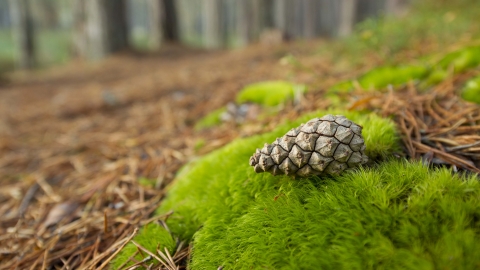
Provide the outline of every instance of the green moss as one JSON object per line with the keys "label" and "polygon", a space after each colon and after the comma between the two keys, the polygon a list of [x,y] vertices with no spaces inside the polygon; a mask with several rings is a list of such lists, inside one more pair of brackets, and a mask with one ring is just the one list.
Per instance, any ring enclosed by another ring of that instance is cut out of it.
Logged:
{"label": "green moss", "polygon": [[358,79],[360,85],[366,90],[378,90],[386,88],[390,84],[394,86],[404,85],[410,81],[415,80],[419,80],[425,77],[428,73],[428,69],[423,66],[418,66],[413,65],[413,66],[384,67],[377,68],[370,71]]}
{"label": "green moss", "polygon": [[[388,85],[397,86],[404,85],[410,81],[417,81],[423,79],[429,74],[429,70],[427,67],[418,65],[405,65],[403,66],[387,66],[376,68],[362,75],[358,80],[359,85],[366,91],[377,90],[384,90]],[[328,91],[329,94],[344,93],[349,92],[354,89],[353,81],[344,81],[332,86]]]}
{"label": "green moss", "polygon": [[[155,254],[157,253],[157,249],[164,252],[165,247],[172,254],[176,248],[176,244],[170,233],[163,227],[159,225],[154,223],[150,223],[145,226],[134,238],[133,240],[138,243],[143,247]],[[128,243],[123,249],[114,259],[111,264],[112,269],[117,269],[121,266],[127,267],[135,263],[130,259],[138,250],[137,247],[132,243]],[[136,261],[140,261],[145,258],[143,257],[148,255],[144,253],[139,253],[133,257]],[[123,264],[128,261],[129,263]]]}
{"label": "green moss", "polygon": [[[190,239],[197,230],[202,226],[228,223],[242,215],[257,196],[264,196],[263,193],[276,187],[283,183],[291,181],[289,177],[274,177],[269,174],[255,174],[247,162],[256,148],[262,147],[265,142],[273,142],[276,138],[284,135],[289,129],[309,120],[309,119],[327,114],[329,112],[317,112],[303,117],[294,122],[282,125],[272,132],[266,134],[244,139],[239,139],[220,149],[211,153],[199,160],[186,171],[179,175],[171,189],[167,198],[159,210],[160,214],[174,209],[174,214],[170,216],[168,224],[171,230],[182,239]],[[364,126],[363,133],[367,148],[366,152],[372,159],[389,154],[398,149],[398,142],[393,123],[387,119],[383,119],[373,114],[366,115],[354,112],[337,112],[331,113],[339,113]]]}
{"label": "green moss", "polygon": [[225,109],[227,108],[223,107],[213,111],[205,116],[201,119],[195,124],[195,130],[199,130],[212,127],[220,124],[221,122],[221,115],[227,110]]}
{"label": "green moss", "polygon": [[440,47],[447,47],[464,40],[478,37],[480,32],[478,10],[480,6],[480,2],[471,0],[451,1],[424,0],[422,1],[412,1],[405,16],[384,16],[367,19],[356,25],[356,30],[351,36],[326,45],[322,45],[322,50],[330,54],[336,59],[347,58],[349,62],[363,64],[366,60],[365,56],[375,55],[387,63],[392,64],[405,63],[405,54],[399,53],[406,49],[417,50],[420,44],[434,44]]}
{"label": "green moss", "polygon": [[328,94],[345,93],[351,92],[354,88],[353,83],[350,81],[345,81],[337,84],[336,84],[328,89]]}
{"label": "green moss", "polygon": [[139,184],[145,187],[152,188],[155,186],[156,181],[155,179],[151,179],[144,177],[140,177],[138,180]]}
{"label": "green moss", "polygon": [[445,55],[437,64],[440,68],[445,69],[453,68],[455,73],[462,72],[470,68],[480,65],[480,46],[473,46],[471,47],[467,47]]}
{"label": "green moss", "polygon": [[468,81],[462,91],[462,98],[468,101],[473,102],[480,104],[480,76],[472,79]]}
{"label": "green moss", "polygon": [[267,106],[275,106],[284,103],[289,100],[293,99],[297,93],[301,93],[305,92],[305,85],[296,85],[289,82],[281,81],[268,81],[266,82],[261,82],[249,85],[244,88],[238,93],[236,98],[236,102],[240,104],[242,103],[251,102]]}
{"label": "green moss", "polygon": [[[432,171],[421,164],[395,160],[381,162],[379,167],[355,170],[334,179],[326,177],[294,180],[288,177],[274,177],[269,174],[256,174],[248,164],[248,159],[255,149],[283,134],[290,128],[326,112],[319,112],[282,126],[270,133],[236,141],[202,158],[177,178],[159,212],[175,211],[168,221],[170,229],[182,239],[193,239],[194,247],[190,269],[214,269],[222,265],[226,269],[373,269],[450,269],[454,268],[471,269],[480,266],[480,184],[475,177],[465,178],[454,176],[446,169]],[[397,146],[397,140],[392,122],[373,115],[342,112],[349,118],[363,125],[368,154],[372,158],[389,155]]]}
{"label": "green moss", "polygon": [[282,180],[276,185],[270,185],[261,192],[256,193],[250,204],[233,220],[225,220],[218,216],[208,219],[204,226],[195,236],[191,269],[215,269],[219,266],[229,269],[476,269],[480,267],[480,186],[476,177],[464,178],[454,176],[446,169],[432,171],[420,163],[393,161],[384,162],[377,168],[363,169],[343,175],[335,179],[311,179],[298,181]]}
{"label": "green moss", "polygon": [[434,69],[436,70],[431,71],[427,78],[420,83],[420,89],[425,89],[429,87],[437,84],[445,80],[449,77],[450,73],[446,70],[440,68]]}

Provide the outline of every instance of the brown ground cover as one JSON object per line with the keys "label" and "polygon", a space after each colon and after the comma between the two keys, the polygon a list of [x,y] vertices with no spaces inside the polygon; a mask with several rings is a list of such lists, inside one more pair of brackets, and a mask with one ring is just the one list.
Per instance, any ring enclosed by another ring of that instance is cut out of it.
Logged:
{"label": "brown ground cover", "polygon": [[[246,136],[268,130],[286,118],[294,118],[306,111],[328,108],[329,102],[323,95],[325,88],[343,79],[352,78],[376,63],[372,60],[358,69],[315,53],[323,42],[313,42],[268,46],[256,45],[243,50],[207,52],[169,46],[157,55],[121,54],[96,64],[77,63],[33,74],[16,74],[0,87],[0,269],[77,269],[106,267],[110,258],[125,245],[139,226],[166,218],[152,216],[165,194],[165,187],[172,181],[177,170],[185,163],[240,136]],[[464,74],[454,78],[424,96],[411,85],[398,92],[380,93],[358,93],[348,96],[350,109],[373,109],[386,116],[394,116],[402,132],[406,156],[425,159],[436,164],[454,164],[456,168],[479,172],[478,145],[466,146],[478,140],[480,117],[478,106],[461,101],[454,95],[466,78]],[[275,116],[240,126],[226,123],[217,128],[198,132],[192,127],[201,117],[233,100],[236,93],[246,84],[273,79],[285,79],[307,84],[311,90],[298,104],[289,104]],[[181,262],[188,252],[187,246],[172,257],[174,262]],[[292,54],[301,64],[288,63],[283,56]],[[151,179],[151,185],[141,184],[143,178]],[[201,149],[196,147],[200,140],[207,142]]]}

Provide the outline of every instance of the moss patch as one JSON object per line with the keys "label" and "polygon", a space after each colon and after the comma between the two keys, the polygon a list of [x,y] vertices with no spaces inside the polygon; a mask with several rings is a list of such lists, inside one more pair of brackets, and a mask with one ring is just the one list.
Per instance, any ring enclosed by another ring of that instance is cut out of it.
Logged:
{"label": "moss patch", "polygon": [[468,81],[463,89],[461,94],[462,98],[468,101],[473,102],[480,104],[480,76],[472,79]]}
{"label": "moss patch", "polygon": [[366,90],[373,90],[384,89],[390,84],[394,86],[404,85],[410,81],[414,80],[418,80],[424,78],[426,74],[427,76],[428,70],[425,66],[399,66],[397,67],[385,67],[377,68],[371,71],[360,77],[359,82],[362,87]]}
{"label": "moss patch", "polygon": [[237,94],[236,101],[238,104],[249,102],[255,103],[266,106],[274,106],[279,105],[293,99],[297,93],[300,94],[305,92],[305,85],[298,85],[283,81],[268,81],[266,82],[261,82],[249,85],[244,88]]}
{"label": "moss patch", "polygon": [[[376,68],[362,75],[358,80],[359,86],[366,90],[380,90],[384,89],[389,85],[396,86],[400,86],[412,81],[421,81],[420,88],[425,89],[431,86],[439,83],[443,81],[448,77],[450,73],[460,73],[469,69],[480,65],[480,46],[471,46],[443,55],[440,59],[430,60],[431,67],[419,65],[408,65],[392,67],[388,66]],[[331,94],[349,92],[354,89],[354,84],[350,81],[344,81],[333,86],[327,91]]]}
{"label": "moss patch", "polygon": [[[373,114],[362,114],[355,112],[340,112],[319,112],[307,115],[294,122],[285,124],[279,127],[274,131],[266,134],[244,139],[239,139],[199,160],[185,172],[180,175],[172,187],[167,198],[159,209],[159,213],[164,213],[173,209],[174,213],[168,220],[168,224],[173,233],[182,239],[189,240],[195,235],[197,245],[201,242],[202,237],[210,237],[202,233],[218,229],[218,236],[222,238],[226,228],[234,224],[255,202],[257,198],[270,197],[271,190],[278,190],[292,182],[292,179],[286,176],[280,177],[274,177],[269,174],[255,174],[248,163],[249,158],[257,147],[262,147],[265,142],[271,142],[277,137],[283,136],[290,128],[298,126],[302,122],[328,113],[343,114],[352,120],[364,126],[363,133],[367,147],[366,153],[372,158],[387,155],[398,149],[398,141],[395,131],[393,122],[387,119],[383,119]],[[199,230],[203,225],[203,229]]]}
{"label": "moss patch", "polygon": [[473,46],[471,47],[467,47],[447,54],[439,61],[437,65],[443,69],[453,68],[454,72],[457,73],[462,72],[470,68],[476,67],[476,66],[480,65],[480,46]]}
{"label": "moss patch", "polygon": [[[366,91],[379,90],[385,89],[388,85],[399,86],[406,84],[411,81],[418,81],[426,77],[429,71],[427,67],[418,65],[412,65],[410,66],[392,66],[380,67],[372,70],[361,76],[358,80],[358,84]],[[329,89],[329,93],[349,92],[354,89],[354,85],[350,80],[336,84]]]}
{"label": "moss patch", "polygon": [[[195,235],[193,260],[190,269],[215,269],[219,266],[229,269],[474,269],[480,267],[480,186],[476,177],[464,178],[454,176],[446,169],[433,171],[419,163],[410,163],[399,161],[383,162],[378,168],[363,169],[332,179],[311,179],[299,181],[280,180],[275,186],[268,180],[264,190],[255,194],[250,204],[236,217],[231,219],[212,213],[216,218],[209,218],[202,229]],[[248,178],[246,186],[254,179]]]}
{"label": "moss patch", "polygon": [[212,127],[220,124],[221,122],[221,118],[220,118],[223,113],[226,112],[226,109],[227,108],[223,107],[218,109],[211,112],[199,120],[195,125],[195,130],[199,130]]}
{"label": "moss patch", "polygon": [[[155,254],[157,254],[157,249],[162,251],[166,248],[171,254],[175,251],[176,244],[170,233],[163,227],[157,224],[151,223],[145,226],[134,238],[133,240],[138,243],[143,247]],[[111,264],[112,269],[119,269],[123,264],[123,267],[128,267],[134,263],[129,259],[138,251],[137,247],[133,244],[129,242],[123,249],[114,259]],[[140,261],[144,259],[144,255],[147,256],[149,255],[139,253],[133,257],[136,261]],[[125,265],[124,263],[128,261]]]}

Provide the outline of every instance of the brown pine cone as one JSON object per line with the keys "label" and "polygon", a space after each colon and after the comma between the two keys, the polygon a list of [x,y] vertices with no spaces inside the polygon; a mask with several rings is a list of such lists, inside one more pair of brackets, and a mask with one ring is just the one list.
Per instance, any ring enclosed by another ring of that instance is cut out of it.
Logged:
{"label": "brown pine cone", "polygon": [[354,123],[341,115],[326,115],[320,118],[315,118],[300,126],[291,130],[281,138],[277,138],[271,145],[266,143],[262,149],[257,149],[255,153],[250,159],[250,165],[254,167],[255,172],[269,172],[275,175],[285,174],[302,176],[331,174],[329,175],[337,175],[349,168],[352,168],[364,164],[368,161],[368,157],[364,154],[365,146],[364,140],[361,133],[362,127]]}

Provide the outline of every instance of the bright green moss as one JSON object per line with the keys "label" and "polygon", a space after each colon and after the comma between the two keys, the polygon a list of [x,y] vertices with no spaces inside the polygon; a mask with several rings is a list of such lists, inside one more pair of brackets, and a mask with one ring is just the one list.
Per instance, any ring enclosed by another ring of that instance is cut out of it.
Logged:
{"label": "bright green moss", "polygon": [[[421,164],[395,160],[380,162],[378,167],[356,170],[333,179],[326,177],[321,178],[293,179],[285,176],[275,177],[267,173],[257,175],[248,164],[248,160],[254,149],[283,135],[288,129],[326,112],[319,112],[280,127],[271,133],[235,141],[197,161],[177,178],[159,212],[175,211],[167,222],[173,233],[187,240],[193,237],[194,247],[190,269],[215,269],[221,265],[226,269],[434,269],[472,269],[480,266],[480,185],[476,177],[466,178],[454,176],[447,170],[432,171]],[[367,154],[373,158],[390,154],[397,146],[397,139],[392,122],[376,116],[342,112],[349,118],[364,126],[363,134],[367,145]]]}
{"label": "bright green moss", "polygon": [[[427,67],[416,65],[409,65],[411,66],[383,67],[376,68],[361,76],[358,80],[359,85],[366,91],[377,90],[384,90],[388,85],[397,86],[404,85],[410,81],[417,81],[426,77],[429,71]],[[350,81],[343,81],[329,88],[328,93],[332,94],[339,93],[349,92],[354,89],[354,84]]]}
{"label": "bright green moss", "polygon": [[480,104],[480,76],[472,79],[468,81],[462,91],[462,98],[468,101],[473,102]]}
{"label": "bright green moss", "polygon": [[382,67],[374,69],[359,78],[359,84],[366,90],[378,90],[386,88],[390,84],[394,86],[403,85],[413,80],[419,80],[423,78],[427,75],[428,71],[427,67],[421,66],[400,66],[396,67]]}
{"label": "bright green moss", "polygon": [[155,185],[156,181],[155,179],[151,179],[144,177],[140,177],[138,180],[139,184],[144,187],[151,188],[153,188]]}
{"label": "bright green moss", "polygon": [[[202,229],[195,236],[191,269],[215,269],[219,266],[229,269],[476,269],[480,267],[480,186],[477,177],[462,178],[445,169],[433,171],[421,164],[394,160],[382,163],[376,168],[363,169],[342,175],[336,179],[312,179],[296,181],[283,179],[273,186],[270,181],[261,192],[257,192],[247,207],[236,217],[230,220],[214,213],[215,218],[209,218]],[[254,181],[266,180],[246,178],[246,187]]]}
{"label": "bright green moss", "polygon": [[212,127],[220,124],[221,122],[221,115],[226,111],[226,107],[223,107],[218,109],[211,112],[199,120],[195,125],[195,130],[199,130]]}
{"label": "bright green moss", "polygon": [[[145,226],[134,238],[133,240],[138,243],[143,247],[155,254],[157,253],[157,248],[163,252],[165,248],[172,254],[176,247],[176,243],[169,232],[163,227],[159,225],[154,223],[150,223]],[[135,263],[129,258],[134,255],[134,253],[138,251],[137,247],[133,244],[129,242],[123,249],[114,259],[111,264],[112,269],[119,269],[120,266],[127,267]],[[140,261],[145,258],[139,253],[133,258],[137,261]],[[127,261],[130,261],[126,264],[123,264]],[[144,252],[143,254],[147,256]]]}
{"label": "bright green moss", "polygon": [[249,85],[244,88],[237,94],[236,101],[239,104],[249,102],[257,103],[258,104],[268,106],[274,106],[285,103],[285,102],[294,98],[297,93],[300,94],[305,92],[305,85],[296,85],[289,82],[281,81],[268,81],[266,82],[262,82]]}
{"label": "bright green moss", "polygon": [[[199,160],[186,171],[179,175],[171,189],[167,198],[159,210],[160,214],[174,209],[174,214],[169,218],[168,223],[171,230],[182,239],[190,239],[201,226],[222,226],[231,222],[243,214],[257,197],[274,188],[278,188],[281,183],[287,183],[292,180],[288,177],[274,177],[267,173],[257,175],[249,165],[249,158],[254,152],[256,148],[262,147],[265,142],[271,143],[278,137],[283,136],[290,128],[298,126],[301,122],[305,122],[312,118],[324,115],[329,112],[317,112],[303,117],[295,122],[282,125],[272,132],[266,134],[244,139],[239,139]],[[372,159],[392,153],[398,148],[398,142],[393,123],[387,119],[383,119],[373,114],[366,115],[354,112],[337,112],[332,113],[341,114],[364,126],[363,133],[367,148],[366,153]]]}
{"label": "bright green moss", "polygon": [[[421,164],[397,160],[383,161],[377,167],[358,169],[333,179],[326,177],[321,178],[293,179],[285,176],[275,177],[267,173],[257,175],[248,164],[248,160],[254,149],[283,135],[288,129],[326,112],[319,112],[304,117],[293,123],[288,123],[267,134],[235,141],[195,162],[190,168],[178,176],[159,212],[175,211],[168,221],[170,229],[182,239],[195,241],[190,269],[215,269],[221,265],[226,269],[313,269],[473,269],[480,266],[480,184],[475,177],[463,178],[445,169],[433,171]],[[372,114],[366,115],[349,112],[333,112],[342,114],[364,126],[363,134],[367,145],[367,154],[373,158],[390,154],[397,146],[397,139],[392,122]]]}
{"label": "bright green moss", "polygon": [[345,81],[334,85],[335,86],[330,87],[328,91],[329,94],[343,93],[347,93],[352,91],[354,88],[353,83],[350,81]]}
{"label": "bright green moss", "polygon": [[446,69],[453,68],[455,73],[458,73],[470,68],[480,65],[480,46],[472,46],[474,47],[469,47],[450,53],[446,55],[438,62],[437,66],[442,67],[440,68]]}

